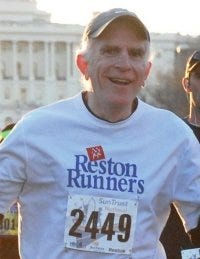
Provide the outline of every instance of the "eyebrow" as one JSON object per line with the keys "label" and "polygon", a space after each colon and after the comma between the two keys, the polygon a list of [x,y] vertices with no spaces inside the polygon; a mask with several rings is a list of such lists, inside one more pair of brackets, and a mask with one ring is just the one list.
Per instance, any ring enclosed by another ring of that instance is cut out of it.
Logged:
{"label": "eyebrow", "polygon": [[[107,49],[119,49],[120,51],[121,47],[120,46],[113,44],[108,44],[101,46],[100,51],[103,51]],[[131,47],[127,49],[129,50],[127,51],[132,51],[140,53],[144,55],[146,51],[145,48],[141,47]]]}

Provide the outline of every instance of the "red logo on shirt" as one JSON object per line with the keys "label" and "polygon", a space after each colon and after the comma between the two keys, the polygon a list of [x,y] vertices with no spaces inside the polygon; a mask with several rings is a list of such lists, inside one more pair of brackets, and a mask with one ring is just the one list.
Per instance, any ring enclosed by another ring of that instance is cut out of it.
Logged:
{"label": "red logo on shirt", "polygon": [[96,147],[86,148],[88,156],[89,156],[90,161],[101,160],[101,159],[105,159],[105,157],[103,149],[101,146],[94,146]]}

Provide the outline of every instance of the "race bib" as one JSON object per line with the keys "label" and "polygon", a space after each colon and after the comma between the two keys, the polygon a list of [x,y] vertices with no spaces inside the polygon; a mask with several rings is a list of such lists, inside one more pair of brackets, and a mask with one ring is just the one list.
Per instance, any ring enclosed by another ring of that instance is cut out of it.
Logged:
{"label": "race bib", "polygon": [[17,204],[14,204],[6,213],[2,221],[0,221],[0,235],[17,235],[18,231],[18,213]]}
{"label": "race bib", "polygon": [[131,254],[133,245],[135,224],[137,212],[137,201],[133,200],[109,198],[84,195],[69,195],[68,199],[65,234],[65,247],[67,248],[104,253],[127,254]]}
{"label": "race bib", "polygon": [[200,248],[195,248],[193,249],[189,249],[183,250],[181,251],[182,259],[200,259]]}

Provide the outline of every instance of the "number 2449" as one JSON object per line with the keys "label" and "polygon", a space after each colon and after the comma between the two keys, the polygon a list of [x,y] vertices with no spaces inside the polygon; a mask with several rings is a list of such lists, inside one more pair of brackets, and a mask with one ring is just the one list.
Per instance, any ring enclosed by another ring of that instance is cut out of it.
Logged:
{"label": "number 2449", "polygon": [[[108,213],[103,224],[101,228],[98,228],[98,224],[99,212],[97,211],[92,211],[90,216],[85,226],[85,232],[87,232],[91,233],[91,239],[96,239],[97,233],[103,234],[107,235],[107,240],[111,241],[113,236],[114,234],[115,236],[114,225],[115,213]],[[117,237],[120,242],[126,242],[128,241],[130,236],[131,220],[131,216],[128,214],[123,214],[119,216],[118,228],[119,232],[123,232],[123,234],[118,234]],[[80,238],[82,237],[82,233],[78,232],[77,230],[79,226],[80,226],[84,219],[84,212],[80,209],[75,209],[71,211],[71,216],[77,217],[76,221],[70,229],[69,231],[69,235]]]}

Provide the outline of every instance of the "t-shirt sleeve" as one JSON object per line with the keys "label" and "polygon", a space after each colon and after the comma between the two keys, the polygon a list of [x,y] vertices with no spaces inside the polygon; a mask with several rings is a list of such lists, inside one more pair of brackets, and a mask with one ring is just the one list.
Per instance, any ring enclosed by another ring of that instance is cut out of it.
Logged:
{"label": "t-shirt sleeve", "polygon": [[179,172],[176,181],[174,192],[175,204],[180,214],[183,218],[184,227],[187,232],[197,226],[200,213],[200,147],[199,143],[194,136],[187,139],[187,143],[185,144],[185,148],[180,156],[178,172]]}

